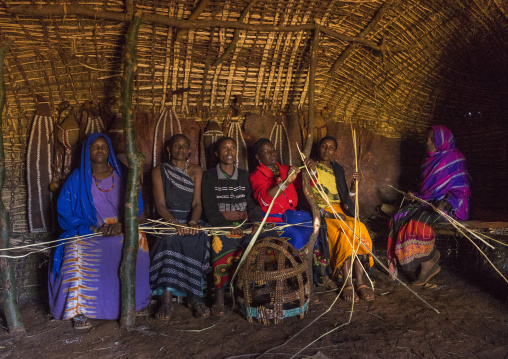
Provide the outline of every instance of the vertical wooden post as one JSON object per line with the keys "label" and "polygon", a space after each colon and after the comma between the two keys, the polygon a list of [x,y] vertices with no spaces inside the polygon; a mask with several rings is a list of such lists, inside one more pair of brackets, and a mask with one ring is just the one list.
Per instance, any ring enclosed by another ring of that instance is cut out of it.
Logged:
{"label": "vertical wooden post", "polygon": [[[25,330],[18,307],[16,289],[16,282],[12,259],[8,258],[0,258],[0,269],[3,287],[3,291],[4,311],[8,326],[11,336],[16,336],[25,334]],[[1,194],[6,176],[5,159],[3,140],[3,129],[2,131],[3,119],[2,114],[6,100],[4,74],[4,58],[11,45],[11,41],[4,46],[0,48],[0,194]],[[9,214],[4,206],[0,195],[0,248],[10,248],[10,225]],[[10,252],[0,252],[7,255]]]}
{"label": "vertical wooden post", "polygon": [[[320,30],[318,25],[316,26],[311,47],[311,55],[309,73],[309,92],[308,115],[308,130],[307,141],[305,145],[304,152],[305,156],[309,158],[312,149],[314,128],[314,116],[315,108],[314,104],[315,98],[315,81],[318,58]],[[313,251],[318,235],[320,223],[320,211],[310,186],[310,180],[309,176],[305,171],[303,178],[303,187],[304,193],[312,209],[313,225],[313,231],[306,248],[306,252],[305,256],[308,266],[307,272],[311,282],[310,284],[311,292],[313,292],[313,285],[312,281],[313,275]]]}
{"label": "vertical wooden post", "polygon": [[138,36],[138,32],[141,24],[141,19],[137,13],[130,24],[127,32],[124,59],[124,68],[121,91],[121,107],[124,129],[126,152],[129,167],[129,171],[127,180],[125,212],[125,232],[122,259],[120,271],[121,287],[121,327],[130,327],[135,325],[135,315],[136,303],[135,299],[136,277],[136,266],[137,254],[139,246],[138,215],[139,204],[138,199],[141,177],[141,170],[145,159],[143,154],[138,152],[136,146],[132,105],[133,77],[134,77]]}

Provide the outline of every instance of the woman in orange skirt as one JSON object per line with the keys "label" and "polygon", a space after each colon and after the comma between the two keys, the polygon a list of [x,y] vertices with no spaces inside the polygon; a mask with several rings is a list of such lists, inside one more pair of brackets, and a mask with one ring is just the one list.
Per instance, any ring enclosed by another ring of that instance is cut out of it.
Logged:
{"label": "woman in orange skirt", "polygon": [[[321,209],[321,213],[326,222],[331,264],[334,277],[344,278],[346,284],[343,290],[343,298],[348,301],[356,301],[361,298],[367,301],[375,300],[373,290],[364,283],[364,268],[369,269],[373,266],[372,249],[372,241],[364,224],[354,219],[354,203],[352,199],[355,195],[355,183],[359,178],[359,174],[355,173],[349,190],[347,186],[343,167],[332,160],[337,148],[337,142],[334,137],[327,136],[320,140],[318,151],[319,159],[316,164],[317,176],[320,184],[313,188],[315,198]],[[329,201],[327,202],[319,192],[324,193]],[[356,282],[353,287],[353,276]],[[352,275],[348,275],[351,271],[352,266]]]}

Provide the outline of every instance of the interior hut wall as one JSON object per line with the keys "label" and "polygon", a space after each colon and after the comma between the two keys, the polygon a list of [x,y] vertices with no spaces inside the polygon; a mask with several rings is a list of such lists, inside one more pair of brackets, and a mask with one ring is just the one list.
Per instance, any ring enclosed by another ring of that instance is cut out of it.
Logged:
{"label": "interior hut wall", "polygon": [[[6,178],[2,194],[2,198],[5,208],[9,211],[11,233],[10,242],[12,247],[44,242],[52,237],[47,233],[39,233],[35,234],[29,233],[26,214],[27,206],[26,174],[25,169],[27,144],[30,124],[34,113],[18,113],[7,103],[4,110],[3,135],[5,152]],[[18,302],[22,303],[35,300],[45,303],[47,276],[48,255],[44,251],[30,256],[13,260],[16,278]],[[19,250],[10,254],[15,255],[27,254],[28,250]],[[0,304],[3,300],[2,289],[0,286]]]}

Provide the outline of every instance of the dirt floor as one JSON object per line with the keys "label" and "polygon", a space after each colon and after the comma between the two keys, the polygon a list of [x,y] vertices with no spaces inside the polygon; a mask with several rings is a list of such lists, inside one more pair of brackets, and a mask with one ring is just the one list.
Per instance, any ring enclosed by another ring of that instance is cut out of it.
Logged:
{"label": "dirt floor", "polygon": [[249,323],[236,311],[221,319],[214,317],[199,319],[193,317],[191,312],[184,304],[176,304],[172,320],[165,323],[149,317],[138,318],[136,327],[129,330],[120,329],[117,322],[93,320],[93,328],[85,332],[74,331],[69,321],[53,321],[46,308],[40,304],[25,306],[21,312],[28,332],[23,338],[11,339],[5,328],[0,334],[0,358],[170,358],[259,358],[263,352],[262,358],[288,358],[310,344],[308,348],[295,357],[338,358],[508,358],[508,284],[464,275],[462,271],[446,264],[428,288],[417,290],[418,294],[440,313],[435,313],[403,287],[395,283],[379,270],[374,271],[376,301],[369,303],[362,301],[354,305],[351,322],[347,324],[352,306],[339,298],[331,310],[318,319],[313,321],[327,310],[338,294],[333,291],[321,291],[316,293],[321,302],[311,306],[304,319],[294,318],[285,319],[282,324],[265,326],[259,323]]}

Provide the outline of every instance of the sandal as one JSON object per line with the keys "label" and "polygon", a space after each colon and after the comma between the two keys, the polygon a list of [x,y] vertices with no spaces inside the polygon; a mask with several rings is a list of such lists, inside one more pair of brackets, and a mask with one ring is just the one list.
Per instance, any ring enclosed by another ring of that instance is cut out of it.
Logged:
{"label": "sandal", "polygon": [[439,273],[440,269],[441,269],[439,265],[436,262],[431,269],[427,272],[425,276],[419,276],[417,280],[412,283],[414,285],[419,286],[423,286],[434,276]]}
{"label": "sandal", "polygon": [[337,284],[330,278],[329,278],[323,283],[317,283],[317,286],[320,287],[324,287],[331,290],[336,289],[338,288]]}
{"label": "sandal", "polygon": [[92,326],[87,317],[83,314],[79,314],[72,318],[73,324],[73,328],[76,330],[81,330],[90,329]]}
{"label": "sandal", "polygon": [[210,310],[201,300],[197,300],[191,304],[187,302],[188,307],[193,308],[194,316],[202,318],[210,316]]}
{"label": "sandal", "polygon": [[173,306],[169,303],[162,303],[155,315],[155,318],[159,320],[166,321],[170,320],[172,315],[173,310]]}
{"label": "sandal", "polygon": [[359,297],[356,294],[354,290],[352,285],[348,285],[344,287],[342,294],[342,298],[347,301],[352,303],[352,299],[348,299],[347,297],[350,292],[355,303],[359,301]]}
{"label": "sandal", "polygon": [[220,305],[214,304],[211,309],[211,313],[214,317],[215,316],[221,317],[225,315],[225,309],[224,304]]}
{"label": "sandal", "polygon": [[148,315],[148,311],[146,307],[142,309],[141,309],[135,313],[136,317],[141,317],[146,316]]}
{"label": "sandal", "polygon": [[359,298],[369,302],[374,300],[375,297],[374,294],[373,290],[365,284],[360,284],[362,285],[358,286],[357,291]]}

